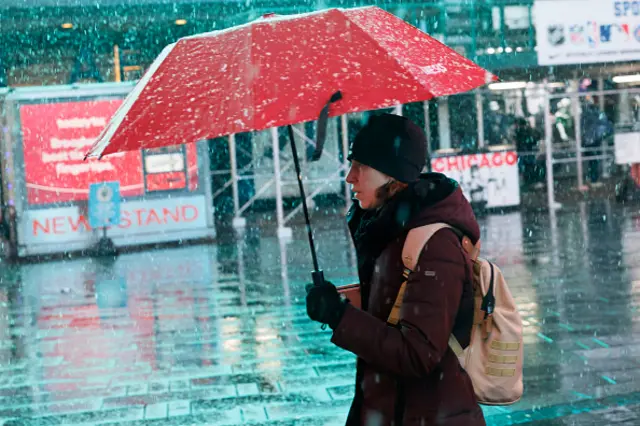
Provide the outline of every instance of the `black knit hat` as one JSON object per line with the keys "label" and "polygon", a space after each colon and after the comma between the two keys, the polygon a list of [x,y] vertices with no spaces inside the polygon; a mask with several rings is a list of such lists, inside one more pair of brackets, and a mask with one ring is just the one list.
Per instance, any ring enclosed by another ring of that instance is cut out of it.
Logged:
{"label": "black knit hat", "polygon": [[351,151],[348,157],[348,161],[357,161],[373,168],[401,182],[410,183],[418,179],[427,161],[427,143],[424,131],[417,125],[407,118],[392,114],[373,115],[367,123],[357,134],[351,146]]}

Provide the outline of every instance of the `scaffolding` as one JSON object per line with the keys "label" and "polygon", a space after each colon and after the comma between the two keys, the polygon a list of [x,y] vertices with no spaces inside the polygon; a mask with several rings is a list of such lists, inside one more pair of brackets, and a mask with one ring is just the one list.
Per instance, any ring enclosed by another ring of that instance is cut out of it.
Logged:
{"label": "scaffolding", "polygon": [[[267,191],[271,191],[276,204],[277,233],[279,237],[291,238],[292,230],[288,225],[294,216],[302,210],[302,203],[285,213],[284,197],[286,190],[287,195],[295,196],[297,190],[292,155],[281,144],[278,128],[272,128],[263,133],[263,138],[266,134],[270,138],[273,175],[262,173],[265,169],[257,167],[261,157],[254,155],[251,161],[241,169],[238,168],[236,139],[234,134],[228,137],[231,177],[218,189],[214,192],[214,199],[230,186],[232,190],[233,206],[233,215],[232,224],[235,229],[242,230],[246,225],[245,213],[257,200],[270,197]],[[313,198],[324,192],[341,193],[346,203],[352,198],[348,185],[344,185],[344,191],[336,190],[335,187],[341,187],[348,170],[347,156],[349,147],[348,136],[347,115],[338,118],[330,120],[328,142],[324,151],[322,161],[324,167],[317,167],[317,164],[301,159],[301,167],[305,186],[312,189],[306,197],[309,206],[314,206]],[[239,181],[251,179],[258,183],[255,193],[241,205],[239,190]],[[308,137],[299,125],[293,127],[297,145],[315,147],[315,141]],[[337,133],[336,119],[339,123],[341,136],[339,152],[335,152],[331,142],[337,142]],[[260,171],[255,172],[256,167]],[[304,153],[305,149],[299,150]]]}

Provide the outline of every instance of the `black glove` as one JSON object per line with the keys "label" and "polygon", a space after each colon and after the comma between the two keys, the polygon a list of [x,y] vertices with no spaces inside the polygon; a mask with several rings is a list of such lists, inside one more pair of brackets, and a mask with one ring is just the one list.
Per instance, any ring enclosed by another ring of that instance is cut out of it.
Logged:
{"label": "black glove", "polygon": [[326,281],[321,285],[308,284],[306,288],[307,292],[306,303],[307,313],[310,319],[328,325],[333,329],[337,327],[345,311],[347,302],[343,301],[335,286],[331,283]]}

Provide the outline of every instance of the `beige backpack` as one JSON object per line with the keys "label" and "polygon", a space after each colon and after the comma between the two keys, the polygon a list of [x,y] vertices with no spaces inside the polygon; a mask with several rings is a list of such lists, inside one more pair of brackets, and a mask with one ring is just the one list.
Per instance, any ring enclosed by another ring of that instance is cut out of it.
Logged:
{"label": "beige backpack", "polygon": [[[474,262],[474,285],[475,301],[474,324],[472,329],[470,345],[464,350],[452,333],[449,339],[449,345],[472,380],[478,402],[485,405],[509,405],[518,401],[523,393],[522,367],[523,363],[523,342],[522,321],[510,291],[502,273],[499,268],[486,260],[479,258],[480,241],[475,247],[467,236],[462,236],[462,246]],[[458,230],[446,224],[439,223],[412,229],[405,240],[402,256],[405,269],[403,282],[388,320],[390,324],[398,324],[401,306],[408,276],[412,272],[425,245],[436,232],[444,228],[451,228],[459,235]]]}

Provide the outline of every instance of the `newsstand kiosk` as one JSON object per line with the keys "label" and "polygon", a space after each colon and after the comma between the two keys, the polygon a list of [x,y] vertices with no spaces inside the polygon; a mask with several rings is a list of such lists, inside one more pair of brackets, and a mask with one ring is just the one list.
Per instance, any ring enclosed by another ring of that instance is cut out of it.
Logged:
{"label": "newsstand kiosk", "polygon": [[109,229],[107,233],[117,247],[211,238],[215,236],[207,146],[205,142],[114,154],[99,160],[94,159],[84,160],[84,155],[134,85],[125,83],[19,88],[10,91],[1,99],[3,132],[2,137],[2,190],[4,219],[13,253],[20,257],[85,250],[95,245],[103,230],[92,229],[88,222],[87,208],[90,184],[102,182],[118,182],[121,196],[120,222]]}

